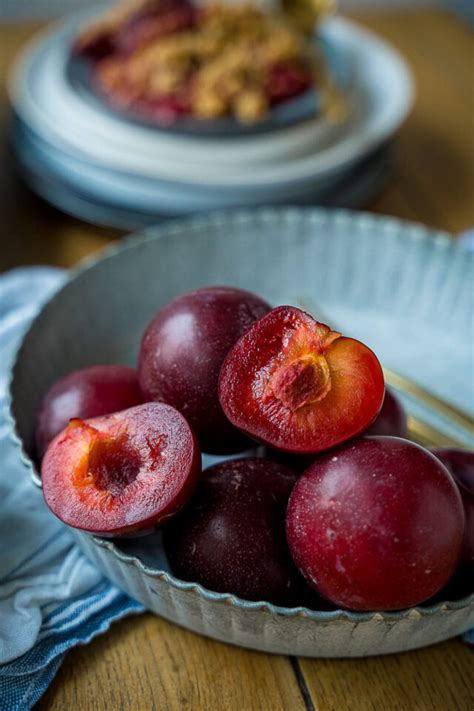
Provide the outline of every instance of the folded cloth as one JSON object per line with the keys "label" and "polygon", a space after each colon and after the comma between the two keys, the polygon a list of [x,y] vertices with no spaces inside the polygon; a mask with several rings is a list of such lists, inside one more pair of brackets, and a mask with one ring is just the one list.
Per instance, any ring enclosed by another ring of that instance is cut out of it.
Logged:
{"label": "folded cloth", "polygon": [[68,649],[78,644],[86,644],[96,635],[105,631],[113,621],[131,613],[141,612],[144,608],[109,583],[79,550],[69,532],[49,511],[44,504],[41,492],[33,485],[25,468],[19,459],[18,450],[10,436],[6,419],[5,404],[10,365],[22,336],[31,320],[41,305],[64,281],[66,274],[63,270],[37,267],[16,270],[0,276],[0,709],[8,711],[29,709],[39,698],[52,680]]}

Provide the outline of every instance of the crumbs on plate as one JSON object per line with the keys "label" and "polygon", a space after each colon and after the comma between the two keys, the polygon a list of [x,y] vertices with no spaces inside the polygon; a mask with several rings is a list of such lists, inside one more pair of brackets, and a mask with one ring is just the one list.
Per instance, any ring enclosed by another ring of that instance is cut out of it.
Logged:
{"label": "crumbs on plate", "polygon": [[74,51],[92,62],[93,83],[97,91],[114,107],[160,123],[171,124],[183,116],[207,120],[231,115],[244,124],[262,120],[272,107],[301,94],[315,86],[318,73],[318,57],[309,34],[284,11],[264,11],[251,4],[228,6],[218,4],[195,6],[188,0],[135,0],[122,3],[83,31],[76,41]]}

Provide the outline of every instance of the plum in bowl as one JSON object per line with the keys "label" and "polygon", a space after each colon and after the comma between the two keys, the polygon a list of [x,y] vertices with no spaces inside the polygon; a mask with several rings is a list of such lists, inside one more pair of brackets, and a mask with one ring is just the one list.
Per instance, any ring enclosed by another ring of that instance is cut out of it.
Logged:
{"label": "plum in bowl", "polygon": [[[106,252],[101,258],[79,270],[39,313],[24,339],[13,370],[11,390],[11,410],[16,440],[29,472],[36,472],[33,464],[35,419],[42,396],[56,379],[74,370],[98,363],[118,363],[130,366],[136,365],[141,335],[157,310],[184,292],[219,282],[260,294],[266,302],[303,304],[306,295],[316,301],[324,294],[323,311],[331,314],[331,304],[350,304],[350,333],[359,334],[384,359],[398,333],[399,318],[393,288],[386,292],[381,267],[391,246],[403,244],[407,248],[390,254],[402,275],[405,255],[409,249],[413,263],[420,264],[419,279],[415,285],[400,280],[400,313],[404,313],[413,334],[419,313],[415,307],[406,315],[406,300],[419,293],[427,259],[451,260],[459,266],[447,276],[442,289],[433,288],[429,309],[424,305],[424,335],[433,331],[432,357],[445,358],[438,338],[440,321],[453,339],[466,332],[470,316],[457,309],[451,323],[447,317],[448,293],[457,296],[465,280],[458,275],[465,266],[464,254],[448,239],[438,235],[435,251],[431,233],[395,221],[340,212],[279,209],[217,215],[167,223]],[[309,607],[280,607],[263,600],[244,600],[231,594],[212,591],[195,582],[182,580],[171,573],[159,533],[142,539],[118,541],[75,531],[73,535],[84,552],[110,579],[157,614],[210,637],[263,651],[310,656],[365,656],[416,648],[460,634],[474,625],[473,594],[463,599],[447,599],[401,611],[383,612],[313,609]],[[372,316],[376,311],[385,328],[373,329],[372,341],[362,334],[369,303]],[[370,269],[353,255],[361,244],[370,244]],[[352,274],[350,281],[328,274],[325,265],[337,261],[341,275]],[[413,362],[412,378],[421,377]],[[384,341],[388,323],[391,327],[390,338]],[[462,350],[450,355],[456,361]],[[91,338],[77,338],[87,331]]]}

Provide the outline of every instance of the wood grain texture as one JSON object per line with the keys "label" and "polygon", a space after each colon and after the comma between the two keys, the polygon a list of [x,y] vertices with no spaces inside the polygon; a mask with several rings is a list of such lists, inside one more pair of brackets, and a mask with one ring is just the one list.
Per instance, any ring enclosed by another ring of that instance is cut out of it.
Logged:
{"label": "wood grain texture", "polygon": [[415,11],[411,13],[383,13],[355,16],[358,20],[391,42],[403,55],[414,73],[417,95],[413,112],[401,130],[394,148],[394,161],[393,182],[387,191],[372,207],[375,211],[418,220],[435,227],[458,233],[474,225],[474,85],[472,79],[472,68],[474,64],[474,42],[471,30],[448,13]]}
{"label": "wood grain texture", "polygon": [[[474,89],[470,73],[474,62],[474,43],[469,29],[453,16],[443,12],[414,11],[390,13],[382,12],[350,15],[355,19],[386,38],[404,54],[414,73],[417,87],[417,100],[412,114],[400,132],[394,148],[394,168],[391,182],[380,197],[366,208],[376,212],[424,222],[432,226],[456,232],[474,225],[474,140]],[[29,193],[13,174],[11,158],[3,140],[0,150],[0,193],[2,197],[2,224],[0,270],[20,264],[45,263],[70,267],[83,257],[102,248],[121,234],[117,231],[97,228],[63,215]],[[0,25],[0,76],[4,78],[16,52],[41,25],[31,24]],[[4,84],[0,88],[0,130],[5,136],[9,113]]]}
{"label": "wood grain texture", "polygon": [[204,638],[151,615],[145,615],[139,618],[125,620],[87,647],[77,649],[68,656],[57,681],[52,685],[38,705],[40,711],[62,711],[68,708],[89,711],[138,711],[142,709],[192,710],[235,709],[242,711],[304,711],[306,707],[289,660],[284,657],[277,657],[246,651]]}
{"label": "wood grain texture", "polygon": [[474,654],[460,640],[453,640],[436,646],[403,654],[357,660],[300,660],[300,665],[317,711],[471,711],[474,707]]}
{"label": "wood grain texture", "polygon": [[102,248],[119,234],[117,231],[102,229],[64,215],[29,192],[15,174],[13,161],[6,140],[8,125],[10,118],[10,109],[7,98],[6,82],[8,70],[19,50],[42,25],[38,23],[0,25],[0,201],[2,212],[2,228],[0,234],[0,270],[5,270],[20,264],[47,264],[70,267],[89,254]]}
{"label": "wood grain texture", "polygon": [[[69,653],[56,678],[37,707],[42,711],[74,708],[83,711],[160,709],[189,709],[199,711],[296,710],[314,707],[315,711],[470,711],[474,708],[472,652],[456,640],[408,654],[362,660],[292,660],[245,651],[205,639],[149,615],[117,622],[107,634]],[[474,142],[473,138],[474,92],[472,81],[474,42],[468,30],[452,15],[431,11],[359,14],[353,17],[391,41],[407,58],[417,82],[417,99],[414,110],[395,141],[393,179],[377,200],[366,208],[379,213],[394,215],[456,232],[474,224]],[[119,237],[119,232],[92,227],[61,214],[30,194],[15,177],[4,139],[0,147],[0,190],[2,205],[2,231],[0,235],[0,270],[22,264],[45,263],[67,267]],[[39,25],[0,25],[0,77],[4,78],[13,55]],[[0,131],[4,138],[9,115],[4,85],[0,85]]]}

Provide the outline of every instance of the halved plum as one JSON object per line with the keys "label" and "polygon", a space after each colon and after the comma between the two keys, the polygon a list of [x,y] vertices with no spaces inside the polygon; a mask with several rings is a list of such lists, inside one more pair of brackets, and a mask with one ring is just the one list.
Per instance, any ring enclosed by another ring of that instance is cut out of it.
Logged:
{"label": "halved plum", "polygon": [[[407,419],[405,411],[398,397],[390,390],[386,387],[384,401],[381,409],[378,415],[372,424],[362,432],[363,436],[393,436],[406,438],[407,432]],[[265,452],[267,457],[290,467],[296,471],[302,473],[314,460],[314,455],[305,455],[283,452],[268,447]]]}
{"label": "halved plum", "polygon": [[300,604],[307,586],[292,561],[285,538],[285,514],[288,498],[297,477],[296,473],[272,461],[256,458],[221,461],[204,472],[195,495],[186,509],[164,529],[164,545],[173,572],[182,579],[200,583],[210,590],[234,594],[244,599],[263,600],[283,605]]}
{"label": "halved plum", "polygon": [[65,523],[75,528],[105,536],[116,536],[152,530],[155,526],[179,511],[192,494],[200,473],[200,452],[194,435],[185,418],[174,408],[162,403],[148,403],[112,415],[88,420],[73,419],[65,430],[52,441],[43,459],[41,471],[44,497],[51,511]]}
{"label": "halved plum", "polygon": [[364,430],[376,417],[382,405],[384,394],[384,380],[381,366],[374,353],[361,342],[343,336],[296,307],[281,305],[256,322],[228,353],[221,370],[219,385],[219,398],[225,414],[235,426],[258,441],[280,450],[302,454],[319,452],[339,444]]}
{"label": "halved plum", "polygon": [[167,402],[184,414],[196,433],[202,450],[214,454],[228,454],[244,450],[252,445],[226,418],[219,403],[217,390],[220,368],[229,350],[254,322],[270,310],[270,306],[255,294],[236,288],[215,286],[198,289],[180,296],[162,308],[148,326],[141,344],[138,369],[140,385],[146,399]]}
{"label": "halved plum", "polygon": [[36,443],[38,455],[42,457],[52,439],[67,426],[70,419],[75,418],[86,419],[111,414],[143,403],[143,397],[138,382],[136,371],[129,367],[118,365],[97,365],[76,370],[55,382],[45,395],[41,403],[37,418]]}

